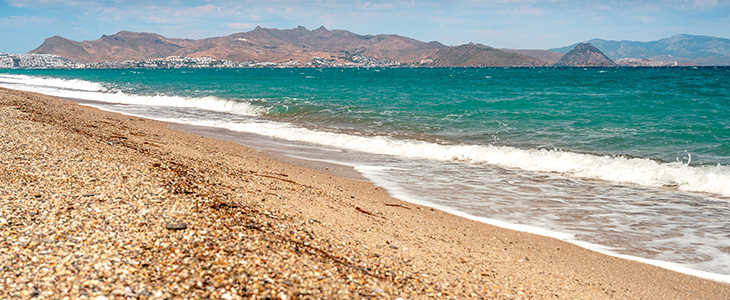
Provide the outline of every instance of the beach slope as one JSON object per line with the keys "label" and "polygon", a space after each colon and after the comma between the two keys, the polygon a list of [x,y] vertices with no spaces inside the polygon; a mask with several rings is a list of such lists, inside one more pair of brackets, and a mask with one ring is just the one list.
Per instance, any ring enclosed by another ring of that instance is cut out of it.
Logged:
{"label": "beach slope", "polygon": [[449,298],[530,299],[729,299],[729,285],[593,252],[555,239],[495,227],[390,198],[382,189],[365,182],[339,178],[334,175],[279,162],[240,145],[172,130],[166,123],[111,113],[43,95],[0,88],[0,229],[0,298],[105,299],[132,297],[142,299],[240,298],[305,299],[372,297],[386,299]]}

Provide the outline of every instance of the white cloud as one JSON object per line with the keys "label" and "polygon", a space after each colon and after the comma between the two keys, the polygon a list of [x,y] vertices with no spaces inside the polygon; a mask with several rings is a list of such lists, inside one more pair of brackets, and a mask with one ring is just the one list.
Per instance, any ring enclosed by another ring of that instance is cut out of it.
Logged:
{"label": "white cloud", "polygon": [[53,0],[7,0],[6,2],[10,5],[14,7],[23,8],[36,8],[59,7],[98,7],[102,5],[98,2],[88,1],[75,1]]}
{"label": "white cloud", "polygon": [[393,4],[389,3],[375,3],[367,1],[355,1],[355,8],[359,9],[376,10],[386,10],[394,8]]}
{"label": "white cloud", "polygon": [[142,13],[142,18],[148,22],[155,23],[166,24],[173,23],[178,20],[176,19],[170,18],[169,16],[165,14],[149,13],[144,13],[143,15]]}
{"label": "white cloud", "polygon": [[707,10],[716,9],[722,7],[727,7],[730,3],[730,2],[723,0],[672,0],[670,1],[658,2],[655,4],[667,8],[683,10]]}
{"label": "white cloud", "polygon": [[535,7],[527,5],[522,5],[520,6],[497,10],[497,12],[504,15],[519,16],[540,16],[544,14],[544,9],[539,7]]}
{"label": "white cloud", "polygon": [[646,13],[649,12],[658,12],[663,11],[661,7],[655,4],[649,3],[644,3],[642,4],[637,6],[633,8],[633,11],[638,12]]}
{"label": "white cloud", "polygon": [[248,29],[252,27],[252,25],[248,23],[227,23],[229,24],[225,24],[230,28],[239,30],[244,29]]}
{"label": "white cloud", "polygon": [[714,8],[718,6],[719,2],[718,0],[694,0],[692,5],[696,8],[701,9],[709,9]]}
{"label": "white cloud", "polygon": [[0,24],[4,26],[15,27],[26,27],[27,25],[40,24],[49,24],[58,20],[57,18],[53,18],[36,16],[10,16],[8,17],[0,18]]}
{"label": "white cloud", "polygon": [[6,0],[7,3],[11,6],[21,8],[25,8],[38,6],[40,4],[47,4],[47,2],[51,2],[58,3],[63,1],[53,1],[33,0]]}
{"label": "white cloud", "polygon": [[652,23],[654,21],[655,17],[651,16],[647,16],[643,15],[638,17],[640,21],[646,24]]}
{"label": "white cloud", "polygon": [[213,21],[224,24],[233,20],[226,20],[227,17],[241,14],[235,10],[210,4],[192,7],[161,6],[157,4],[152,5],[109,7],[98,10],[93,15],[97,17],[103,22],[106,20],[125,21],[131,23],[139,23],[140,20],[146,23],[172,25],[196,23],[203,21]]}
{"label": "white cloud", "polygon": [[216,16],[225,16],[236,15],[239,13],[233,10],[217,6],[210,4],[207,5],[188,8],[177,9],[172,12],[173,15],[177,17],[190,17],[195,18],[199,17]]}

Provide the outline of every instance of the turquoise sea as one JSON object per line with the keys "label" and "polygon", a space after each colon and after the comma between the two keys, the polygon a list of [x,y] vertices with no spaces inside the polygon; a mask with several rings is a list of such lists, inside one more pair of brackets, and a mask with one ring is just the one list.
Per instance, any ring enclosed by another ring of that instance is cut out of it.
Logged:
{"label": "turquoise sea", "polygon": [[730,68],[513,68],[395,69],[134,69],[112,70],[0,70],[0,86],[83,100],[85,104],[107,110],[183,124],[225,129],[226,134],[243,142],[253,135],[264,142],[254,145],[265,151],[282,151],[285,156],[337,163],[355,167],[362,175],[397,198],[499,226],[555,237],[599,252],[653,264],[682,272],[730,283]]}

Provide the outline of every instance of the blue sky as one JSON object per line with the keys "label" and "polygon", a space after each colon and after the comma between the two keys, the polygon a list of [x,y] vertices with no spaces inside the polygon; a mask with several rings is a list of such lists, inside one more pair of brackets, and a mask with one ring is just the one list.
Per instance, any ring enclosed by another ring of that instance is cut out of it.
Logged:
{"label": "blue sky", "polygon": [[207,1],[67,0],[5,0],[0,3],[0,52],[21,53],[27,52],[39,46],[46,38],[57,35],[77,41],[98,39],[102,34],[113,34],[122,30],[157,33],[170,38],[201,38],[227,35],[238,32],[249,31],[258,26],[270,28],[291,28],[301,25],[311,30],[323,25],[329,29],[344,29],[360,34],[396,34],[424,41],[436,40],[448,45],[456,45],[473,42],[500,48],[541,49],[560,47],[591,39],[651,41],[682,33],[730,38],[730,0],[600,1],[555,0],[549,1],[467,0],[435,1],[356,1],[334,0],[288,1]]}

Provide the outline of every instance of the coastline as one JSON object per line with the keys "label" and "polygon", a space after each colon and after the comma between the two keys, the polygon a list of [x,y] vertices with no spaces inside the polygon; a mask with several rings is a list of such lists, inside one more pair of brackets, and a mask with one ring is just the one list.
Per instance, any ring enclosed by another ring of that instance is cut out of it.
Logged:
{"label": "coastline", "polygon": [[[339,298],[355,297],[404,298],[448,297],[517,298],[721,299],[730,296],[730,285],[707,280],[632,261],[607,256],[554,239],[500,228],[394,199],[374,185],[280,162],[240,145],[170,129],[170,124],[117,114],[42,95],[0,88],[0,107],[3,140],[2,203],[0,253],[0,288],[7,297],[41,296],[61,298],[132,296],[142,298],[262,297]],[[186,229],[172,228],[184,222]]]}

